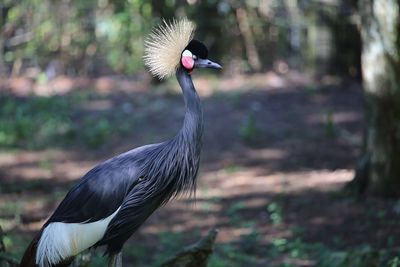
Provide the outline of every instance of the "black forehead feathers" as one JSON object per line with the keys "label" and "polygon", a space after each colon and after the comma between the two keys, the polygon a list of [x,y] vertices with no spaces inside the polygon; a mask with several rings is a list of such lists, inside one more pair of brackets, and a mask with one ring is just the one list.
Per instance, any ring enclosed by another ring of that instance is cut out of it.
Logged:
{"label": "black forehead feathers", "polygon": [[187,46],[185,49],[185,50],[189,50],[193,54],[200,58],[205,59],[208,57],[208,50],[206,46],[201,42],[197,40],[193,39]]}

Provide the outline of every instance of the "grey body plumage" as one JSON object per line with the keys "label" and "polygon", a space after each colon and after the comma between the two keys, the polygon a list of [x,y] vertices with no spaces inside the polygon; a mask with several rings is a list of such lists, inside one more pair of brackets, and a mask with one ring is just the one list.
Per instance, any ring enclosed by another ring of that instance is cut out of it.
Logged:
{"label": "grey body plumage", "polygon": [[[56,267],[67,266],[73,257],[84,250],[91,247],[106,246],[106,252],[110,255],[111,267],[121,260],[120,253],[123,245],[131,236],[156,209],[183,192],[194,194],[196,187],[196,177],[199,169],[200,153],[202,144],[203,120],[201,104],[191,78],[191,72],[196,68],[211,68],[218,69],[222,66],[207,59],[208,49],[200,42],[192,39],[194,26],[185,19],[166,26],[153,34],[154,41],[148,42],[149,48],[145,60],[154,74],[160,77],[168,76],[174,68],[176,77],[182,89],[186,110],[182,127],[172,139],[161,143],[143,146],[114,157],[96,166],[81,178],[71,189],[25,252],[20,267]],[[173,64],[165,57],[150,54],[159,51],[171,51],[174,45],[181,49],[181,55],[174,53],[174,60],[180,56],[178,64]],[[177,44],[172,38],[177,38]],[[161,45],[156,40],[162,40]]]}
{"label": "grey body plumage", "polygon": [[[73,223],[94,221],[111,215],[116,209],[121,208],[108,226],[104,236],[95,246],[107,245],[107,250],[110,255],[121,250],[123,244],[137,229],[157,208],[182,192],[194,192],[196,187],[196,177],[198,172],[203,128],[201,103],[193,85],[190,75],[180,67],[175,73],[182,89],[186,110],[182,127],[175,137],[167,141],[137,148],[110,159],[100,164],[87,173],[71,190],[46,224],[59,221]],[[76,203],[85,203],[80,208],[76,208]],[[98,207],[103,207],[107,210],[99,210]],[[88,195],[92,198],[86,199]],[[104,187],[107,191],[103,192]]]}
{"label": "grey body plumage", "polygon": [[189,74],[181,69],[177,69],[177,78],[182,87],[186,108],[186,112],[182,128],[173,139],[160,143],[133,150],[111,160],[121,167],[124,161],[131,173],[130,180],[127,184],[132,187],[127,193],[120,210],[110,224],[103,239],[97,245],[108,244],[108,249],[111,253],[119,251],[122,246],[119,241],[114,244],[113,239],[128,239],[133,232],[154,212],[154,210],[182,192],[195,192],[196,184],[196,178],[199,167],[202,133],[203,129],[201,105],[200,100],[195,90]]}

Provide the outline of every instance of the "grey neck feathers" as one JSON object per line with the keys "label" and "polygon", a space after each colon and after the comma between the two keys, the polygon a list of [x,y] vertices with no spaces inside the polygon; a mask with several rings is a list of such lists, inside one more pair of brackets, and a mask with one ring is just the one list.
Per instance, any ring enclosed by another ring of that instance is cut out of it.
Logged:
{"label": "grey neck feathers", "polygon": [[177,69],[176,76],[178,81],[182,89],[186,110],[185,116],[182,128],[174,138],[156,145],[150,146],[134,155],[136,166],[139,167],[135,182],[131,186],[127,187],[127,192],[131,192],[131,188],[135,188],[134,193],[128,196],[126,205],[135,210],[135,215],[130,217],[133,221],[130,227],[132,234],[149,215],[158,207],[166,203],[171,199],[184,192],[194,196],[196,188],[196,178],[199,167],[202,133],[203,128],[201,104],[190,76],[184,69]]}
{"label": "grey neck feathers", "polygon": [[193,84],[191,77],[186,71],[181,68],[179,68],[176,73],[177,79],[181,87],[185,104],[186,110],[182,128],[176,136],[167,145],[169,160],[164,161],[168,170],[164,173],[170,173],[171,177],[167,180],[174,179],[173,189],[170,191],[171,195],[167,199],[184,191],[194,193],[196,188],[196,178],[199,168],[200,154],[202,142],[203,122],[201,103]]}
{"label": "grey neck feathers", "polygon": [[196,186],[196,178],[199,167],[202,133],[203,128],[202,117],[202,112],[200,100],[196,92],[190,75],[184,69],[177,69],[176,76],[178,81],[182,89],[186,110],[183,126],[177,135],[172,139],[161,144],[148,151],[151,153],[145,155],[145,161],[143,173],[153,183],[149,183],[150,188],[146,192],[152,196],[160,194],[161,202],[165,203],[172,197],[176,196],[182,192],[187,192],[194,193]]}
{"label": "grey neck feathers", "polygon": [[186,111],[182,128],[179,133],[177,138],[182,138],[184,142],[193,147],[195,153],[200,153],[201,146],[201,142],[203,130],[203,116],[202,112],[201,103],[194,86],[190,75],[186,71],[181,68],[179,68],[176,73],[177,79],[181,87],[185,104]]}

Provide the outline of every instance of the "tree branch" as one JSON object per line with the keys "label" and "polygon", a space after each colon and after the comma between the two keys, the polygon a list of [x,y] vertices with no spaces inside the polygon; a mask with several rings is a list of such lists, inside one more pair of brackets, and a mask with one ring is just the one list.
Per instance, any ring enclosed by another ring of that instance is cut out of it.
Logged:
{"label": "tree branch", "polygon": [[161,265],[161,267],[206,267],[208,263],[209,258],[213,251],[213,246],[217,236],[218,232],[215,228],[212,228],[205,237],[201,239],[197,242],[184,248],[173,257]]}

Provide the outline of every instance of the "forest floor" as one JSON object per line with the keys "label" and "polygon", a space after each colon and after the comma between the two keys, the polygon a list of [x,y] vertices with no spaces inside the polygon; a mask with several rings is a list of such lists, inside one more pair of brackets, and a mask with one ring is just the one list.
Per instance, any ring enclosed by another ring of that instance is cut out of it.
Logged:
{"label": "forest floor", "polygon": [[[400,201],[367,196],[357,198],[342,189],[353,177],[357,157],[360,153],[365,104],[359,83],[328,76],[316,81],[303,74],[293,73],[283,76],[270,72],[262,74],[228,77],[206,76],[195,77],[194,82],[203,101],[205,126],[203,152],[196,199],[182,198],[175,200],[158,210],[124,246],[124,266],[157,266],[181,248],[196,241],[210,229],[216,227],[219,231],[210,266],[379,266],[400,266]],[[8,252],[18,259],[31,239],[64,196],[73,183],[99,162],[134,147],[167,139],[176,133],[182,122],[184,108],[179,89],[174,79],[161,84],[152,84],[145,76],[137,80],[109,77],[94,79],[59,77],[49,83],[33,83],[32,80],[19,78],[1,82],[0,118],[3,124],[0,128],[0,224],[7,234],[4,240]],[[93,266],[101,266],[106,262],[99,254],[93,258]]]}

